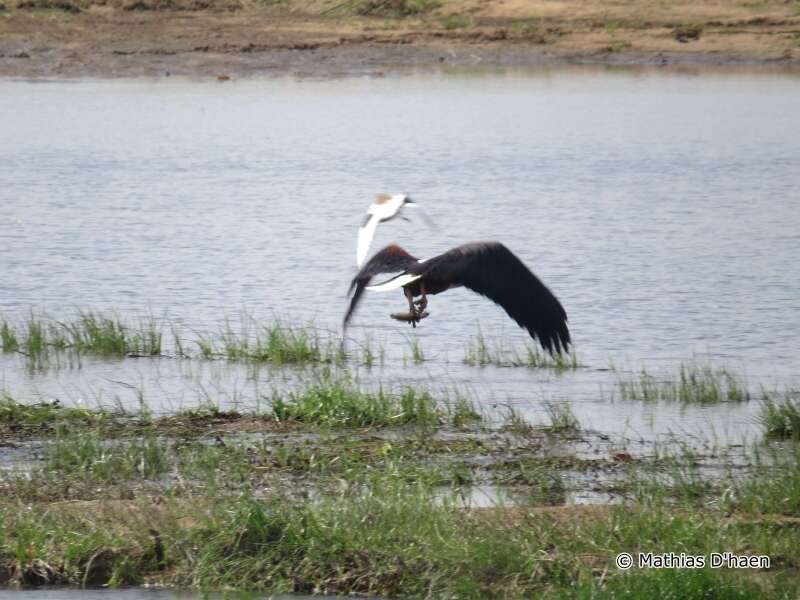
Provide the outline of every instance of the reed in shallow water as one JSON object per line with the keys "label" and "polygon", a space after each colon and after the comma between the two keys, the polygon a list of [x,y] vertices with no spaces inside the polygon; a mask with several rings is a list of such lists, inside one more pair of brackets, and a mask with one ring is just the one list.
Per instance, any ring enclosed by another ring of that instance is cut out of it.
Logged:
{"label": "reed in shallow water", "polygon": [[636,378],[618,378],[617,386],[623,400],[659,401],[678,402],[688,404],[713,404],[723,402],[748,402],[751,397],[742,379],[726,369],[696,364],[691,364],[682,364],[674,377],[665,379],[657,378],[643,369]]}

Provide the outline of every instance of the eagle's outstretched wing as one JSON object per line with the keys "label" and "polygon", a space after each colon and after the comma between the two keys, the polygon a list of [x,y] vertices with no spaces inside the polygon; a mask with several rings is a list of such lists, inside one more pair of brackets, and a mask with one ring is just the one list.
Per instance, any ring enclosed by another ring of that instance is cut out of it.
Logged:
{"label": "eagle's outstretched wing", "polygon": [[462,285],[492,300],[502,308],[549,352],[567,350],[571,341],[565,310],[553,294],[516,256],[501,243],[492,241],[465,244],[418,265],[411,265],[411,272],[435,281],[453,286]]}

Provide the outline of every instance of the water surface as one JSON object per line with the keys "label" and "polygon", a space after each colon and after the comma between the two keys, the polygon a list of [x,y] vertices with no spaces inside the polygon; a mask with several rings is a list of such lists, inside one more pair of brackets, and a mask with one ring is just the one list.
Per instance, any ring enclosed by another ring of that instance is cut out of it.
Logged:
{"label": "water surface", "polygon": [[[374,192],[409,190],[441,227],[395,221],[378,230],[376,245],[395,241],[422,258],[475,239],[500,239],[540,276],[564,303],[583,369],[569,373],[463,365],[464,348],[478,329],[521,347],[527,338],[501,310],[465,289],[431,298],[430,316],[415,331],[387,317],[405,306],[401,293],[369,296],[358,313],[350,336],[361,341],[368,335],[388,349],[384,366],[359,371],[365,382],[424,382],[467,389],[486,406],[511,404],[540,419],[545,401],[570,402],[584,427],[634,438],[670,434],[727,439],[753,435],[757,404],[705,408],[612,401],[616,376],[607,367],[672,373],[682,361],[698,359],[744,372],[752,389],[799,387],[797,337],[800,330],[800,112],[800,77],[787,75],[689,75],[670,72],[581,70],[413,76],[315,81],[280,79],[211,83],[172,79],[160,81],[0,82],[0,265],[0,313],[8,319],[24,319],[32,309],[61,319],[89,309],[164,316],[194,331],[216,331],[224,319],[245,312],[266,323],[277,315],[336,331],[344,310],[347,285],[355,270],[355,232]],[[292,375],[269,368],[254,374],[239,366],[164,359],[114,361],[83,359],[81,367],[30,374],[16,356],[0,359],[0,384],[18,398],[41,396],[82,403],[137,402],[139,390],[157,413],[208,401],[246,406]],[[421,366],[408,360],[410,336],[417,336],[427,359]]]}

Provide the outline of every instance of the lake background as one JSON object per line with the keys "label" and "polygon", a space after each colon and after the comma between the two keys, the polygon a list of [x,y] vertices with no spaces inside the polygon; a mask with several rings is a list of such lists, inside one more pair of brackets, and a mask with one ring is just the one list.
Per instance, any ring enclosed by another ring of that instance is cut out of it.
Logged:
{"label": "lake background", "polygon": [[[355,271],[355,232],[375,192],[408,191],[440,226],[394,221],[379,227],[373,251],[394,240],[421,258],[470,240],[499,239],[515,252],[563,301],[582,369],[560,375],[544,370],[463,365],[465,349],[478,331],[520,348],[528,338],[502,310],[464,289],[430,298],[430,316],[415,330],[387,317],[406,305],[401,292],[366,297],[349,336],[362,342],[368,335],[387,349],[384,365],[357,371],[365,384],[416,382],[465,390],[485,406],[513,405],[536,420],[547,402],[569,402],[585,428],[632,437],[679,433],[734,440],[753,434],[758,403],[686,408],[619,401],[614,388],[620,372],[675,373],[684,360],[727,367],[745,377],[751,390],[800,388],[797,338],[800,331],[800,112],[798,75],[630,70],[564,69],[425,73],[395,77],[330,80],[258,79],[221,83],[177,79],[61,82],[0,82],[0,266],[0,316],[19,323],[33,311],[63,320],[82,310],[113,311],[130,318],[151,314],[196,332],[212,332],[244,313],[265,324],[277,317],[336,331],[346,306],[345,291]],[[155,412],[167,412],[209,400],[225,405],[254,405],[274,387],[292,383],[296,371],[172,359],[83,360],[80,367],[30,372],[18,356],[0,359],[0,384],[17,399],[56,398],[73,404],[133,403],[140,391]],[[412,335],[417,337],[427,360],[420,365],[409,360]]]}

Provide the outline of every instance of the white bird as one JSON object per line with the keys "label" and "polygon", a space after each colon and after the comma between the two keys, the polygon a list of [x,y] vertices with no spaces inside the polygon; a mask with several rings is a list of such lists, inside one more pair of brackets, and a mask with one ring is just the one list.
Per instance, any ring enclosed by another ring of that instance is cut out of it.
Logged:
{"label": "white bird", "polygon": [[[375,200],[369,207],[358,233],[357,252],[356,262],[360,269],[365,261],[378,224],[389,221],[399,215],[405,207],[421,208],[408,194],[402,193],[397,194],[380,194],[376,196]],[[429,225],[433,227],[432,223],[420,209],[420,213]]]}

